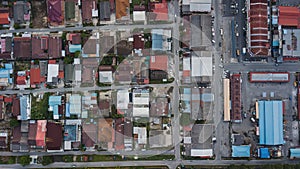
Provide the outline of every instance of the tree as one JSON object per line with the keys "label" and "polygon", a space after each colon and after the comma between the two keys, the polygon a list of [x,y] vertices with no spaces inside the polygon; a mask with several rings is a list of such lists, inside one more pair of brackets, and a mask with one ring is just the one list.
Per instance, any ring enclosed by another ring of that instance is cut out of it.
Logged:
{"label": "tree", "polygon": [[16,119],[14,118],[10,120],[10,127],[13,128],[20,125],[19,121]]}
{"label": "tree", "polygon": [[19,163],[23,166],[25,166],[30,164],[30,159],[29,155],[25,156],[21,156],[19,160]]}
{"label": "tree", "polygon": [[49,164],[53,163],[53,157],[51,156],[43,156],[42,158],[42,162],[41,162],[43,166],[49,165]]}

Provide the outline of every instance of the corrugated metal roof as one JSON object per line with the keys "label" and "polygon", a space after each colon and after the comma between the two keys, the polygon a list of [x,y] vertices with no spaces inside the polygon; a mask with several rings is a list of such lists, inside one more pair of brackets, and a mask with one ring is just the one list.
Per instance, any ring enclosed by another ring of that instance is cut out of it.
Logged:
{"label": "corrugated metal roof", "polygon": [[290,149],[290,158],[300,158],[300,149],[298,148],[294,148]]}
{"label": "corrugated metal roof", "polygon": [[260,144],[269,145],[279,145],[284,143],[283,136],[283,106],[282,101],[260,101],[258,102],[259,106],[259,124],[260,140]]}
{"label": "corrugated metal roof", "polygon": [[232,157],[250,157],[250,145],[243,145],[241,146],[232,146]]}

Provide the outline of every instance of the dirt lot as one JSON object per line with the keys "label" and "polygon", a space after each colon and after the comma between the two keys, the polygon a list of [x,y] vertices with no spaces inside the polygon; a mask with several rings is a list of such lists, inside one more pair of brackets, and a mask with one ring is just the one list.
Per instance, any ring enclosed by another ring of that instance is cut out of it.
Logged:
{"label": "dirt lot", "polygon": [[42,28],[47,27],[47,16],[46,12],[47,10],[46,1],[32,1],[32,15],[33,19],[32,20],[32,24],[33,28]]}

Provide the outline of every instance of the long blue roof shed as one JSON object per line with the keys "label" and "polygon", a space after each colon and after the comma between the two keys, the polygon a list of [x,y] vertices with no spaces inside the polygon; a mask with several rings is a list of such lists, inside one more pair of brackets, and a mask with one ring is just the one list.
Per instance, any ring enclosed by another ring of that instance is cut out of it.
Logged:
{"label": "long blue roof shed", "polygon": [[283,105],[282,101],[276,101],[278,100],[274,101],[258,101],[259,111],[259,124],[260,140],[260,144],[265,145],[280,145],[284,143],[283,136]]}
{"label": "long blue roof shed", "polygon": [[242,145],[240,146],[232,146],[232,157],[250,157],[250,145]]}

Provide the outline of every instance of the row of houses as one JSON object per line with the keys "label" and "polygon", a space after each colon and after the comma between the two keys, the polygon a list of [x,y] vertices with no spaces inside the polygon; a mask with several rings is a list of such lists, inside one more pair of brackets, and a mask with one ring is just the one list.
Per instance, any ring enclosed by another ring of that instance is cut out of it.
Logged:
{"label": "row of houses", "polygon": [[[132,20],[135,22],[146,22],[148,17],[152,21],[169,21],[169,15],[168,13],[169,9],[168,0],[155,1],[151,1],[146,4],[143,3],[139,4],[135,3],[131,5],[129,4],[134,3],[128,0],[107,0],[103,1],[91,0],[48,0],[44,2],[47,9],[47,19],[49,27],[65,25],[88,24],[92,24],[96,25],[97,23],[104,24],[111,24],[120,21],[128,21]],[[6,7],[0,9],[0,25],[5,25],[3,26],[9,27],[12,20],[15,21],[11,23],[26,24],[30,22],[31,10],[31,3],[22,1],[17,1],[13,3],[12,7]],[[130,11],[132,11],[132,15],[131,17]]]}

